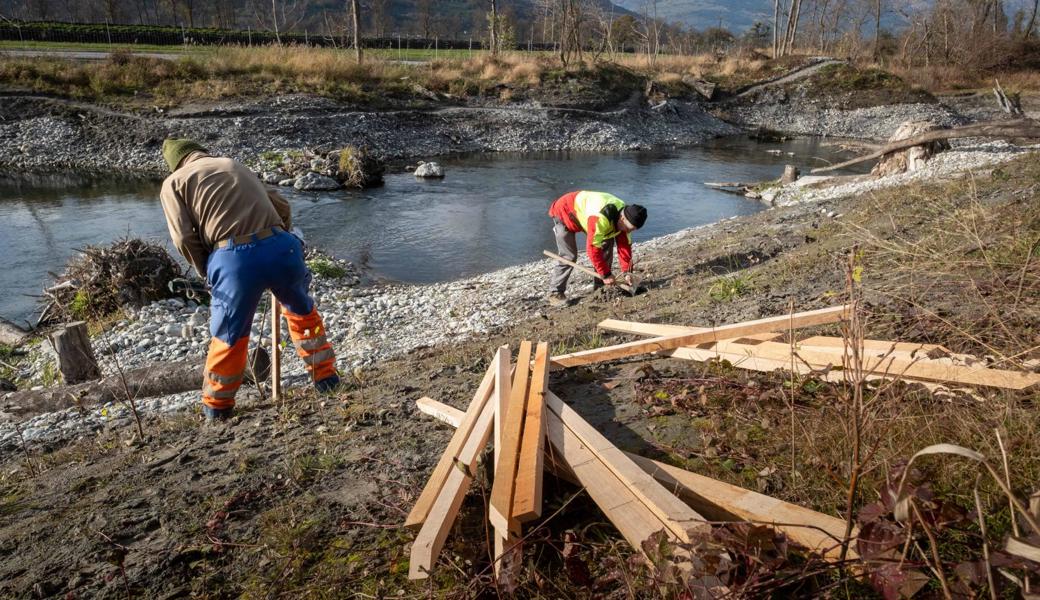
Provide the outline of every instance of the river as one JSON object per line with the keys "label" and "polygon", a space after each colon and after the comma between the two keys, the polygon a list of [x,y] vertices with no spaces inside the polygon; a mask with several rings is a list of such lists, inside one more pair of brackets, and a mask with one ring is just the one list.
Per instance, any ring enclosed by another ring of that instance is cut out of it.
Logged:
{"label": "river", "polygon": [[[448,175],[442,180],[416,180],[410,173],[391,173],[382,187],[367,190],[308,193],[282,190],[293,206],[295,223],[302,228],[309,243],[367,268],[376,276],[403,282],[423,283],[456,279],[534,260],[555,246],[546,207],[557,196],[575,189],[603,190],[648,208],[648,222],[635,236],[636,241],[765,209],[761,203],[703,187],[703,181],[757,181],[778,178],[784,163],[798,164],[803,170],[842,158],[835,150],[810,137],[781,143],[760,143],[741,138],[720,139],[696,147],[664,151],[599,154],[581,153],[497,154],[455,157],[439,160]],[[60,271],[76,249],[130,235],[169,243],[156,182],[70,179],[58,177],[46,181],[0,178],[0,238],[3,242],[4,269],[0,271],[0,316],[24,324],[36,308],[34,298],[50,279],[47,273]]]}

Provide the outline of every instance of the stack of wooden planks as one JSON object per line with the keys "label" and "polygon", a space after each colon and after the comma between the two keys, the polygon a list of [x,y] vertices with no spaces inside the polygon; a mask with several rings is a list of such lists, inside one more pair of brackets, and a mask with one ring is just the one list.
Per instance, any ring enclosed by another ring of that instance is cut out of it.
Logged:
{"label": "stack of wooden planks", "polygon": [[[853,366],[852,349],[843,337],[812,336],[790,343],[778,341],[786,331],[801,326],[801,317],[811,313],[796,313],[789,316],[763,320],[760,329],[749,336],[746,329],[737,336],[724,333],[728,326],[714,329],[641,323],[608,319],[599,323],[599,327],[606,330],[649,336],[655,339],[694,338],[693,342],[664,349],[661,354],[695,361],[726,360],[737,367],[751,370],[770,371],[781,369],[815,375],[827,381],[842,381]],[[1040,383],[1040,374],[1035,373],[989,368],[980,360],[969,355],[953,353],[940,345],[899,342],[863,339],[861,365],[867,379],[897,379],[923,384],[933,388],[940,384],[950,386],[977,386],[1019,390],[1029,388]],[[612,348],[638,345],[640,341],[586,352],[554,357],[554,364],[588,364],[590,354],[610,355]]]}
{"label": "stack of wooden planks", "polygon": [[[515,582],[525,524],[542,516],[543,470],[582,486],[632,547],[644,553],[644,542],[661,533],[675,545],[669,563],[647,562],[682,578],[699,598],[726,594],[724,583],[696,568],[707,557],[694,555],[690,549],[711,530],[711,521],[743,521],[771,525],[794,542],[830,561],[841,557],[846,521],[620,450],[549,389],[549,370],[650,353],[694,360],[726,359],[738,367],[767,371],[789,369],[833,380],[843,379],[852,354],[842,338],[815,336],[791,343],[778,341],[785,332],[793,340],[793,329],[839,322],[848,317],[848,307],[840,306],[709,328],[605,320],[600,328],[651,338],[550,358],[547,343],[520,342],[515,364],[506,345],[498,348],[465,413],[426,397],[418,401],[418,409],[457,428],[405,523],[418,531],[411,553],[410,578],[428,578],[455,520],[486,445],[493,442],[493,481],[487,518],[493,528],[494,566],[499,582]],[[867,377],[908,380],[930,385],[950,383],[1023,389],[1040,383],[1039,374],[992,369],[965,355],[956,355],[937,345],[864,340],[859,364]],[[846,558],[856,559],[854,548],[848,548]]]}
{"label": "stack of wooden planks", "polygon": [[501,575],[515,568],[515,559],[519,556],[522,524],[541,516],[546,429],[544,416],[549,364],[548,344],[523,341],[520,345],[515,366],[511,366],[509,349],[506,345],[497,350],[485,375],[465,414],[458,420],[456,431],[404,524],[419,530],[412,548],[409,576],[415,580],[429,575],[459,511],[463,499],[475,475],[475,468],[481,453],[494,433],[494,480],[491,496],[489,520],[493,527],[496,572]]}

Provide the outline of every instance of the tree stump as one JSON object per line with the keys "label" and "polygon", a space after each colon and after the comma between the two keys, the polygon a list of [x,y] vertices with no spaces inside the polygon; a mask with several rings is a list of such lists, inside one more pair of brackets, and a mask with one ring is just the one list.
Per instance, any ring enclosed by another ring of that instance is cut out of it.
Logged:
{"label": "tree stump", "polygon": [[800,171],[795,165],[787,164],[781,178],[780,183],[786,185],[794,182],[800,177]]}
{"label": "tree stump", "polygon": [[[916,171],[923,168],[929,159],[934,155],[950,147],[946,140],[937,140],[890,153],[883,156],[871,171],[871,175],[884,176]],[[909,121],[901,124],[890,138],[888,142],[895,142],[901,140],[908,139],[939,128],[937,124],[927,121]]]}
{"label": "tree stump", "polygon": [[100,378],[101,374],[90,341],[85,322],[81,321],[66,324],[63,328],[51,333],[50,337],[56,356],[57,366],[65,383],[69,385]]}

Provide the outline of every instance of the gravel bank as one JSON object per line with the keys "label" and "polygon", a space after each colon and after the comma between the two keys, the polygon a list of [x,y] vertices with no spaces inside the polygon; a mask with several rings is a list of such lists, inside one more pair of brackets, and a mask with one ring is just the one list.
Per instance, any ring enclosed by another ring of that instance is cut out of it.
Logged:
{"label": "gravel bank", "polygon": [[801,102],[794,104],[763,102],[752,105],[735,107],[727,110],[727,116],[746,126],[761,127],[797,135],[816,135],[877,140],[887,140],[901,124],[907,121],[925,120],[937,123],[943,127],[964,124],[968,121],[955,111],[941,104],[898,104],[846,110],[832,108],[811,102]]}
{"label": "gravel bank", "polygon": [[928,180],[949,178],[977,170],[990,168],[1013,159],[1027,152],[1035,152],[1040,150],[1040,146],[1020,147],[1004,141],[981,142],[966,140],[953,140],[953,149],[936,154],[923,168],[917,171],[888,176],[876,179],[843,184],[817,189],[791,185],[782,187],[772,201],[775,206],[785,206],[858,195],[882,189]]}
{"label": "gravel bank", "polygon": [[[315,278],[312,288],[337,353],[337,367],[346,374],[426,347],[440,346],[483,335],[523,319],[541,318],[550,309],[545,301],[552,261],[541,260],[454,282],[415,286],[392,284],[361,286],[353,276],[340,279]],[[209,340],[207,307],[174,299],[155,302],[132,313],[92,340],[105,374],[114,372],[117,364],[124,369],[179,360],[204,360]],[[131,423],[130,409],[116,402],[82,409],[74,408],[34,416],[19,424],[25,441],[34,444],[62,441]],[[709,235],[723,223],[693,228],[637,244],[637,260],[650,263],[657,252],[688,241],[692,236]],[[198,392],[192,392],[142,400],[138,403],[141,413],[193,413],[197,408]],[[290,347],[284,355],[283,376],[286,385],[301,386],[307,383],[303,364]],[[20,444],[13,416],[5,416],[0,399],[0,451],[15,451]],[[35,349],[24,374],[37,376],[51,359],[43,349]],[[591,280],[577,272],[569,286],[572,297],[591,295]],[[265,328],[261,339],[262,308],[254,321],[253,338],[269,343],[269,327]],[[247,397],[250,388],[243,387],[239,396]]]}
{"label": "gravel bank", "polygon": [[167,172],[160,153],[162,139],[169,136],[196,138],[215,152],[253,164],[264,151],[311,147],[322,153],[350,144],[365,146],[382,160],[422,158],[450,153],[501,151],[519,152],[553,150],[608,151],[637,149],[668,145],[689,145],[722,135],[739,133],[739,129],[707,113],[700,104],[672,101],[650,108],[635,106],[604,112],[525,105],[497,108],[464,107],[427,111],[360,112],[347,110],[328,100],[290,95],[255,104],[225,104],[200,110],[180,110],[171,114],[137,114],[110,110],[93,105],[39,97],[10,96],[0,98],[0,168],[15,171],[41,171],[64,170],[161,176]]}

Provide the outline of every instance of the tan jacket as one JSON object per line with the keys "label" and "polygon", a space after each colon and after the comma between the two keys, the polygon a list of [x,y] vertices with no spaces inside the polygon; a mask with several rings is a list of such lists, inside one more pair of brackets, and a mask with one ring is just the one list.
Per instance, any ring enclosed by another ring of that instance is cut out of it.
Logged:
{"label": "tan jacket", "polygon": [[198,151],[186,157],[179,168],[163,181],[160,198],[174,245],[202,277],[206,277],[206,266],[208,257],[217,242],[239,235],[248,234],[274,226],[291,229],[291,212],[288,202],[275,191],[267,188],[252,171],[240,163],[229,158],[211,157]]}

